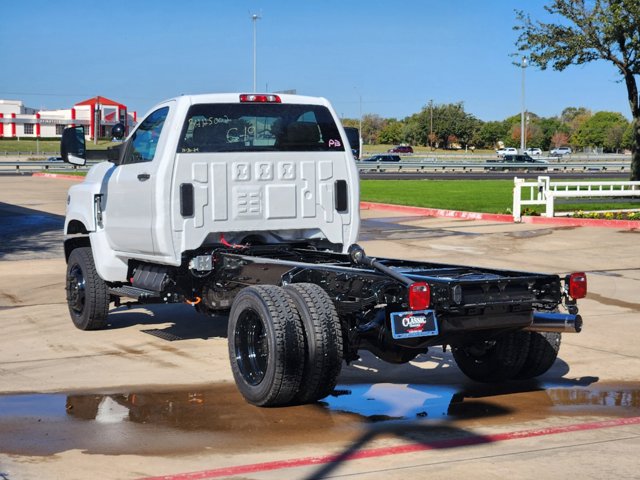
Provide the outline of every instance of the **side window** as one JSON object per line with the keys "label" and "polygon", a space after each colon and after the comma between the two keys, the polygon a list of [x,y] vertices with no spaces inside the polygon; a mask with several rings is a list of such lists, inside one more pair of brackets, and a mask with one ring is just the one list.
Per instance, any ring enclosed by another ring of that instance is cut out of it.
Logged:
{"label": "side window", "polygon": [[169,111],[169,107],[163,107],[150,114],[141,124],[133,134],[124,162],[126,164],[145,162],[149,162],[153,160],[163,126]]}

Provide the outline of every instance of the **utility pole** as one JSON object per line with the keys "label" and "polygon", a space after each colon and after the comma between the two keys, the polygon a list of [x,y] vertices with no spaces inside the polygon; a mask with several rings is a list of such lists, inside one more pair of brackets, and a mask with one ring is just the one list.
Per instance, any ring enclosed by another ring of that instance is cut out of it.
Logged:
{"label": "utility pole", "polygon": [[362,96],[363,95],[359,94],[359,148],[360,156],[362,156],[363,146],[362,125]]}
{"label": "utility pole", "polygon": [[522,61],[522,97],[521,120],[521,132],[520,153],[523,154],[525,150],[526,146],[526,134],[525,121],[526,123],[525,114],[525,73],[527,65],[527,58],[523,56]]}
{"label": "utility pole", "polygon": [[101,127],[101,109],[100,98],[98,95],[97,102],[95,107],[94,130],[94,145],[97,145],[100,133]]}
{"label": "utility pole", "polygon": [[253,92],[256,93],[257,91],[257,20],[262,18],[257,14],[252,14],[253,30]]}

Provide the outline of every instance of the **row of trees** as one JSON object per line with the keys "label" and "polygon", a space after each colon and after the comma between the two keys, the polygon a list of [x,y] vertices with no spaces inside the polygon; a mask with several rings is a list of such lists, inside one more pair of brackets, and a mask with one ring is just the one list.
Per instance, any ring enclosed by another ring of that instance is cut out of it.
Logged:
{"label": "row of trees", "polygon": [[[420,111],[402,120],[383,118],[375,114],[364,115],[362,119],[362,134],[364,142],[368,144],[398,144],[403,143],[441,148],[485,148],[492,149],[502,145],[516,147],[520,146],[521,128],[521,116],[518,114],[501,121],[491,121],[485,122],[465,111],[463,103],[445,104],[435,104],[431,102]],[[530,147],[537,147],[546,150],[559,146],[570,145],[576,149],[601,148],[608,152],[618,152],[632,147],[634,141],[632,124],[620,113],[603,111],[594,113],[583,107],[568,107],[557,117],[541,117],[532,112],[526,114],[526,144]],[[347,126],[358,126],[359,120],[346,119],[342,122]]]}

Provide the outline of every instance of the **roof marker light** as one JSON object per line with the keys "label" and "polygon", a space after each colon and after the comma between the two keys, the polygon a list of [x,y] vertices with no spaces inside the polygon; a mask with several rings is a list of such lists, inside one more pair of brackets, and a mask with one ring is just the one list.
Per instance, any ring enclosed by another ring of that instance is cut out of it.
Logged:
{"label": "roof marker light", "polygon": [[240,102],[245,103],[281,103],[281,99],[278,95],[268,94],[240,94]]}

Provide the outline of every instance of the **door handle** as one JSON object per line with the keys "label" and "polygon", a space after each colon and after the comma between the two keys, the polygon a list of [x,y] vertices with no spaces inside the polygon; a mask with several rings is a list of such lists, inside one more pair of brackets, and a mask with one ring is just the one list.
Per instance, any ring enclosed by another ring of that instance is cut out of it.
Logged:
{"label": "door handle", "polygon": [[138,174],[137,177],[139,181],[144,181],[149,180],[151,175],[147,173],[140,173],[142,174]]}

